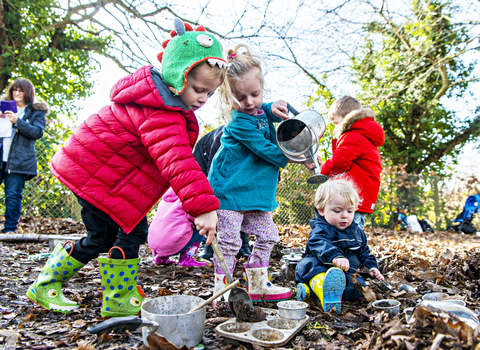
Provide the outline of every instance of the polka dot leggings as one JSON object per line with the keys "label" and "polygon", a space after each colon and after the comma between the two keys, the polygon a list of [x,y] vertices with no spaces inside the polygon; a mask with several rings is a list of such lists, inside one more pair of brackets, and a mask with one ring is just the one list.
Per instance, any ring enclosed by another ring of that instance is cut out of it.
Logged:
{"label": "polka dot leggings", "polygon": [[[255,255],[259,256],[263,262],[269,261],[270,254],[275,244],[279,242],[279,238],[278,229],[274,223],[270,212],[258,211],[241,211],[217,210],[218,219],[217,232],[217,237],[219,245],[229,269],[233,271],[236,262],[235,257],[241,247],[242,242],[240,234],[240,230],[251,235],[256,235],[256,241],[254,245],[252,253],[253,257],[250,259],[250,263],[259,262]],[[223,273],[223,271],[217,263],[216,256],[214,258],[215,273]]]}

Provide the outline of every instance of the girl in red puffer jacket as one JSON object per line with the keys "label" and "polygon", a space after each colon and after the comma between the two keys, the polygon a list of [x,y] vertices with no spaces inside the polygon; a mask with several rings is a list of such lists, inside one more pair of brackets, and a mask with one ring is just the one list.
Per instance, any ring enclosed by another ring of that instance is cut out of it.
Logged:
{"label": "girl in red puffer jacket", "polygon": [[170,186],[177,195],[186,213],[192,217],[201,235],[208,234],[210,242],[215,233],[217,221],[216,211],[220,204],[201,169],[193,157],[192,150],[199,134],[199,127],[194,111],[203,106],[224,80],[226,64],[219,41],[202,27],[193,29],[176,18],[171,39],[163,43],[164,51],[157,56],[162,65],[161,72],[152,66],[145,66],[121,80],[112,88],[110,96],[112,103],[87,119],[66,142],[53,158],[50,166],[52,173],[76,195],[82,208],[81,213],[88,235],[77,242],[57,246],[38,277],[28,290],[27,295],[31,300],[47,309],[66,313],[78,308],[78,304],[64,297],[61,286],[90,260],[108,252],[108,257],[99,257],[103,298],[101,315],[115,317],[138,314],[144,295],[137,285],[137,275],[140,260],[138,256],[139,246],[145,243],[148,232],[147,214]]}
{"label": "girl in red puffer jacket", "polygon": [[384,144],[385,138],[384,130],[375,120],[375,113],[369,108],[363,108],[358,100],[349,96],[342,96],[331,105],[329,112],[329,120],[336,126],[335,131],[336,138],[332,140],[333,153],[331,158],[322,165],[320,157],[318,160],[321,167],[321,173],[330,177],[341,175],[348,178],[354,182],[362,200],[355,214],[354,221],[363,229],[365,222],[365,214],[372,214],[377,200],[380,187],[380,175],[382,168],[380,154],[378,148]]}

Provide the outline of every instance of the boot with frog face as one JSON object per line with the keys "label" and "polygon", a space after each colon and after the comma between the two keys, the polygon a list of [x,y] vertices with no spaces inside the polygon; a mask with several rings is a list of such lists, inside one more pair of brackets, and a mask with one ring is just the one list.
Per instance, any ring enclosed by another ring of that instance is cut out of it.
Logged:
{"label": "boot with frog face", "polygon": [[[74,242],[68,241],[63,244],[59,242],[50,255],[50,257],[35,281],[27,290],[27,297],[33,302],[49,310],[56,311],[64,313],[68,313],[78,308],[80,306],[75,302],[66,298],[62,291],[63,284],[69,281],[74,274],[85,265],[75,259],[71,255],[74,248]],[[64,248],[69,242],[71,247],[69,252]]]}

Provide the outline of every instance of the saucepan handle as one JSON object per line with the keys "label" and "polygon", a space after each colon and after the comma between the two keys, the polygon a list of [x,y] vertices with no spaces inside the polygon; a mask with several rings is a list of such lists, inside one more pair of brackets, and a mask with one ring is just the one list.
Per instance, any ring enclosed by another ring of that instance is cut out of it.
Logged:
{"label": "saucepan handle", "polygon": [[118,317],[109,319],[98,324],[87,328],[87,331],[93,334],[100,335],[104,333],[108,333],[113,331],[118,332],[122,332],[126,330],[132,331],[142,326],[154,327],[158,327],[158,323],[137,317],[138,316],[127,316],[125,317]]}

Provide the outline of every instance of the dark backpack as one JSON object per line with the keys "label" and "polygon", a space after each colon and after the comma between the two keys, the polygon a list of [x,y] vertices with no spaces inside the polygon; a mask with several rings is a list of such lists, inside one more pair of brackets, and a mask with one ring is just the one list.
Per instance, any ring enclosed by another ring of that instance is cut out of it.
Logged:
{"label": "dark backpack", "polygon": [[434,231],[433,229],[425,219],[420,219],[419,222],[422,228],[423,232],[432,233],[434,233]]}
{"label": "dark backpack", "polygon": [[471,221],[472,220],[465,220],[461,226],[461,231],[465,233],[466,234],[475,234],[477,230],[476,229],[473,225]]}

